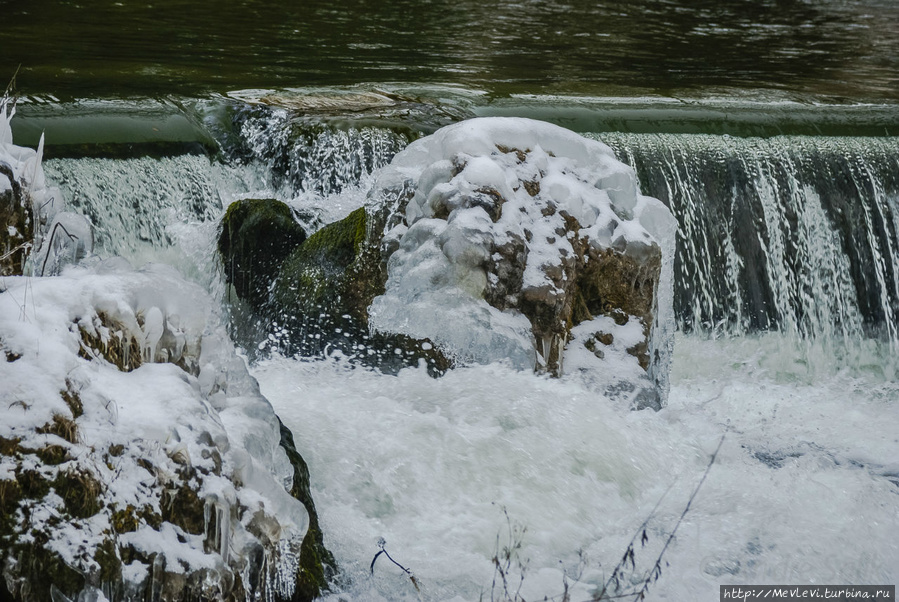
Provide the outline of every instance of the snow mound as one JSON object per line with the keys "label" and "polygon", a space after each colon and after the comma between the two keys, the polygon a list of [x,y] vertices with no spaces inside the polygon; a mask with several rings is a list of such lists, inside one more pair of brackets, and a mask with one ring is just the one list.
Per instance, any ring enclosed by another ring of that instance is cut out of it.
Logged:
{"label": "snow mound", "polygon": [[[279,567],[293,566],[309,522],[305,508],[288,493],[295,472],[281,446],[278,420],[220,326],[208,294],[164,265],[148,265],[137,271],[118,258],[89,267],[70,268],[55,278],[10,277],[3,279],[0,306],[0,487],[13,492],[8,510],[14,524],[0,526],[0,548],[39,556],[51,554],[84,578],[84,587],[116,588],[109,575],[119,575],[125,592],[148,592],[164,586],[226,598],[236,582],[249,593],[292,592],[293,577],[280,574]],[[13,553],[2,568],[9,584],[23,584],[28,566],[18,566]]]}
{"label": "snow mound", "polygon": [[[664,357],[665,367],[655,367],[663,394],[667,394],[667,361],[672,333],[671,278],[675,221],[662,202],[639,194],[633,169],[617,160],[608,146],[549,123],[517,118],[482,118],[458,123],[408,145],[380,175],[370,195],[370,210],[393,203],[400,209],[387,222],[383,248],[394,249],[389,259],[386,289],[370,306],[370,323],[375,330],[402,333],[418,339],[428,338],[461,360],[485,363],[504,358],[520,369],[539,367],[558,374],[562,371],[562,348],[569,342],[578,275],[584,265],[606,252],[626,256],[638,267],[656,261],[655,272],[647,280],[655,290],[654,307],[640,315],[650,339],[649,357]],[[405,195],[405,205],[394,200]]]}

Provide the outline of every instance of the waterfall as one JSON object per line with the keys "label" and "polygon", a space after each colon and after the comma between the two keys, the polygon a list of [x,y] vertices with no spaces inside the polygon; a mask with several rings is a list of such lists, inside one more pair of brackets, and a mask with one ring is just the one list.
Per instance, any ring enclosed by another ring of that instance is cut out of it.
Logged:
{"label": "waterfall", "polygon": [[86,216],[93,226],[97,250],[103,256],[119,255],[138,265],[150,260],[173,264],[190,277],[208,283],[214,225],[232,200],[245,197],[276,198],[293,204],[306,229],[311,231],[340,218],[362,204],[371,175],[409,142],[409,137],[382,127],[343,128],[295,122],[285,111],[266,107],[253,107],[235,112],[227,132],[217,127],[221,152],[215,157],[192,154],[117,159],[88,157],[51,159],[43,162],[48,179],[60,188],[70,207]]}
{"label": "waterfall", "polygon": [[336,127],[312,120],[294,117],[287,110],[254,105],[237,111],[231,121],[236,137],[223,146],[230,157],[246,162],[264,163],[274,186],[286,186],[294,195],[305,193],[325,196],[342,192],[347,187],[356,186],[377,169],[389,163],[393,156],[408,144],[416,135],[399,133],[391,129],[371,126],[355,127]]}
{"label": "waterfall", "polygon": [[[521,554],[532,562],[522,594],[530,599],[559,593],[573,574],[572,600],[589,600],[635,533],[649,532],[648,550],[637,550],[636,567],[653,561],[706,467],[706,459],[726,428],[728,440],[690,513],[693,529],[680,529],[667,556],[672,567],[654,587],[665,600],[697,599],[722,583],[779,583],[800,580],[891,583],[896,572],[895,523],[897,362],[881,352],[899,348],[899,138],[810,137],[736,138],[717,135],[619,134],[589,134],[612,146],[619,158],[635,167],[643,192],[668,203],[679,223],[675,267],[675,310],[679,328],[669,405],[659,413],[627,412],[575,379],[546,379],[498,364],[451,369],[440,380],[413,368],[389,376],[351,364],[337,353],[323,360],[259,354],[248,367],[280,417],[303,443],[323,529],[342,569],[341,598],[414,599],[411,581],[397,571],[369,568],[379,536],[388,539],[399,560],[410,564],[429,599],[476,600],[490,587],[501,528],[528,527]],[[45,161],[47,179],[94,224],[99,255],[168,262],[201,284],[224,287],[213,262],[218,217],[232,199],[266,196],[288,201],[310,230],[340,218],[362,204],[378,169],[415,136],[384,127],[351,127],[298,121],[278,109],[255,107],[233,113],[216,134],[220,150],[214,154],[116,159],[66,158]],[[244,582],[260,582],[286,596],[299,559],[284,547],[278,563],[261,554],[245,565]],[[226,503],[206,505],[204,539],[222,558],[234,552],[222,529],[228,519]],[[160,555],[147,571],[155,596],[165,567]],[[232,309],[228,316],[235,322],[248,316]],[[878,355],[855,354],[875,346]]]}
{"label": "waterfall", "polygon": [[[899,138],[782,136],[770,138],[737,138],[724,135],[589,133],[610,145],[622,160],[635,166],[643,193],[663,200],[679,220],[679,235],[675,266],[675,311],[680,330],[739,336],[754,332],[777,331],[805,340],[845,343],[873,338],[888,342],[892,349],[899,347]],[[212,224],[232,199],[253,195],[274,197],[293,203],[309,231],[340,218],[362,204],[373,175],[415,136],[382,127],[343,127],[298,121],[284,110],[256,106],[233,113],[228,133],[218,135],[222,151],[216,158],[192,155],[133,159],[55,159],[46,162],[47,176],[62,189],[69,202],[92,221],[99,249],[140,262],[148,259],[171,261],[173,247],[187,257],[210,253],[184,225]],[[208,256],[187,271],[203,273]]]}
{"label": "waterfall", "polygon": [[888,341],[892,350],[899,345],[899,139],[784,136],[763,139],[705,135],[655,134],[603,134],[598,137],[613,147],[621,159],[636,168],[642,191],[668,204],[681,227],[675,264],[675,310],[680,329],[737,335],[773,329],[805,339],[848,342],[871,336]]}

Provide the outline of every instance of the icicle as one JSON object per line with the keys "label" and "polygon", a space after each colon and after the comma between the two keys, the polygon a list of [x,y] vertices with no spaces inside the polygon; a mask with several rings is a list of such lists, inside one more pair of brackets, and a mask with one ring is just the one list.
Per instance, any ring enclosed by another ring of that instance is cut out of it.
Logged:
{"label": "icicle", "polygon": [[141,347],[144,362],[153,362],[156,357],[157,346],[164,332],[164,322],[162,313],[158,307],[151,307],[146,313],[144,317],[143,334],[143,341]]}
{"label": "icicle", "polygon": [[218,532],[217,536],[218,546],[218,551],[225,563],[229,563],[231,525],[230,524],[230,506],[225,502],[221,501],[216,503],[217,521]]}

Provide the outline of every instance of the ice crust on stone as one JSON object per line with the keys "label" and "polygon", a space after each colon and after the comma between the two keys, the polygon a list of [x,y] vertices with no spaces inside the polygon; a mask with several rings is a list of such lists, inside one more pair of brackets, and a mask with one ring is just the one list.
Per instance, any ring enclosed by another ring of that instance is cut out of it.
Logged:
{"label": "ice crust on stone", "polygon": [[[498,309],[483,299],[490,275],[484,266],[503,259],[495,255],[495,249],[516,244],[525,247],[522,294],[551,298],[564,293],[553,279],[564,273],[563,265],[575,255],[566,231],[566,216],[578,221],[580,237],[586,236],[597,249],[613,249],[636,256],[657,242],[663,249],[663,265],[655,330],[669,347],[673,333],[671,299],[673,246],[676,224],[668,209],[659,201],[639,194],[633,169],[617,160],[609,147],[552,124],[520,118],[481,118],[454,124],[409,145],[381,172],[370,201],[373,208],[393,191],[415,190],[399,222],[384,237],[399,248],[390,256],[385,294],[376,298],[370,308],[371,325],[377,330],[400,332],[416,338],[430,338],[463,360],[485,363],[506,357],[516,368],[533,368],[541,347],[534,340],[528,318],[516,311]],[[489,215],[500,199],[500,215]]]}
{"label": "ice crust on stone", "polygon": [[[79,262],[90,254],[90,225],[82,216],[63,211],[60,192],[47,187],[40,164],[43,142],[36,151],[14,145],[9,124],[15,109],[0,102],[0,162],[9,168],[15,181],[1,177],[5,191],[21,185],[37,223],[30,275],[0,278],[0,436],[13,450],[0,457],[0,481],[15,481],[25,470],[51,485],[48,494],[21,498],[15,513],[22,530],[14,535],[19,544],[43,545],[88,580],[78,599],[104,599],[94,577],[101,570],[96,558],[99,547],[111,543],[114,551],[129,548],[142,555],[121,567],[124,590],[136,594],[159,575],[203,572],[202,587],[211,592],[241,577],[247,596],[267,596],[275,589],[286,598],[292,596],[296,572],[283,574],[281,556],[293,567],[309,522],[304,505],[289,494],[295,471],[280,444],[280,423],[228,337],[211,297],[200,287],[184,280],[174,268],[153,263],[136,270],[123,258]],[[205,524],[200,535],[160,518],[180,487],[196,495]],[[95,484],[98,506],[84,516],[70,516],[65,493],[52,485],[61,478],[81,478]],[[59,448],[60,462],[44,462],[40,453]],[[133,529],[120,524],[125,519],[134,521]],[[69,425],[68,435],[53,424]]]}
{"label": "ice crust on stone", "polygon": [[[59,189],[48,186],[41,163],[43,157],[44,137],[42,133],[37,150],[15,145],[12,138],[11,121],[15,113],[14,103],[3,97],[0,101],[0,162],[11,170],[14,179],[25,189],[34,223],[34,239],[31,260],[31,271],[38,275],[55,275],[66,265],[77,262],[91,253],[93,246],[93,240],[90,223],[83,215],[65,210],[63,198]],[[0,180],[0,192],[12,189],[14,184],[4,175]]]}
{"label": "ice crust on stone", "polygon": [[[157,528],[143,522],[136,531],[120,535],[116,544],[165,558],[166,571],[185,572],[208,568],[218,574],[254,566],[253,556],[269,536],[278,550],[278,540],[298,549],[309,522],[306,510],[289,493],[294,470],[281,446],[278,420],[214,315],[212,301],[199,286],[184,281],[172,267],[151,264],[135,271],[118,259],[91,267],[71,268],[54,278],[5,277],[5,291],[0,294],[0,339],[5,350],[20,357],[12,362],[0,361],[0,438],[16,440],[22,449],[41,449],[50,444],[61,444],[69,450],[62,466],[33,465],[50,479],[58,470],[87,471],[101,485],[103,505],[116,510],[149,507],[152,512],[161,512],[160,483],[177,483],[176,474],[190,466],[192,486],[207,506],[207,534],[191,536],[167,521]],[[54,534],[48,545],[76,570],[91,571],[95,547],[109,536],[111,510],[49,528],[63,503],[53,494],[32,503],[29,529],[47,529]],[[86,345],[81,336],[82,329],[93,329],[101,338],[121,336],[103,324],[115,324],[143,344],[144,364],[128,373],[119,370]],[[54,414],[74,418],[80,438],[76,444],[39,432],[42,426],[53,422]],[[167,362],[170,344],[186,356],[196,356],[194,374]],[[83,406],[83,415],[75,418],[59,392],[76,392]],[[0,479],[7,479],[17,469],[3,458]],[[123,572],[123,577],[145,575],[135,568]],[[117,445],[123,448],[118,457],[104,453]],[[32,456],[25,454],[18,470],[25,469]],[[269,569],[274,571],[278,560],[271,557]]]}

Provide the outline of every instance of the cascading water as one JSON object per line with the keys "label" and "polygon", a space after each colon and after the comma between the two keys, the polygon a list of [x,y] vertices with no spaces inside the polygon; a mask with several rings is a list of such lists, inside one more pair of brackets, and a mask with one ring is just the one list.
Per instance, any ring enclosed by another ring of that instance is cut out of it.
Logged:
{"label": "cascading water", "polygon": [[99,253],[124,257],[138,265],[150,260],[174,264],[189,275],[207,283],[202,276],[212,264],[213,232],[215,223],[232,200],[249,196],[277,198],[293,205],[307,230],[312,231],[340,218],[362,204],[373,171],[387,164],[410,138],[381,127],[341,128],[292,122],[286,111],[256,106],[234,115],[234,130],[222,137],[222,157],[215,159],[200,155],[181,155],[169,157],[116,159],[94,158],[51,159],[43,162],[47,177],[57,185],[73,208],[90,219]]}
{"label": "cascading water", "polygon": [[[847,344],[872,336],[899,346],[899,157],[899,141],[893,138],[845,138],[777,137],[768,139],[702,135],[604,133],[595,136],[612,146],[620,158],[636,167],[643,192],[670,205],[680,227],[675,267],[675,310],[680,330],[738,335],[772,329],[806,339]],[[249,195],[267,195],[293,202],[312,231],[360,206],[372,174],[408,142],[408,137],[383,128],[300,127],[283,110],[257,108],[242,115],[225,162],[189,155],[158,159],[60,159],[45,161],[47,176],[59,186],[70,203],[93,222],[97,247],[138,261],[166,258],[173,244],[195,257],[209,250],[193,249],[183,224],[214,221],[230,200]]]}
{"label": "cascading water", "polygon": [[147,261],[159,261],[176,264],[196,275],[195,268],[188,259],[202,254],[206,249],[192,248],[191,236],[182,229],[185,224],[211,222],[217,218],[234,195],[248,192],[258,186],[258,178],[249,170],[240,170],[213,163],[205,156],[182,155],[174,157],[117,160],[88,158],[47,160],[44,164],[47,177],[56,183],[71,206],[91,220],[97,251],[104,256],[117,255],[126,258],[139,265]]}
{"label": "cascading water", "polygon": [[237,138],[225,146],[226,154],[244,161],[260,162],[267,166],[274,187],[284,186],[295,195],[302,193],[325,196],[342,192],[347,186],[354,186],[376,169],[389,163],[390,159],[410,141],[410,137],[385,128],[361,127],[338,128],[294,118],[287,110],[267,107],[253,107],[238,111],[233,118]]}
{"label": "cascading water", "polygon": [[806,338],[848,342],[867,336],[883,338],[896,348],[899,313],[899,233],[896,209],[899,202],[899,141],[894,138],[842,138],[786,137],[742,139],[724,136],[604,134],[600,137],[614,148],[621,159],[636,167],[642,190],[668,204],[679,221],[680,235],[676,264],[676,313],[681,329],[742,334],[762,330],[777,330]]}
{"label": "cascading water", "polygon": [[[895,139],[783,137],[751,140],[708,135],[643,135],[596,134],[637,170],[643,192],[669,203],[681,227],[675,267],[675,309],[681,331],[675,350],[669,406],[658,413],[629,412],[583,388],[575,378],[552,381],[497,365],[460,368],[437,380],[414,368],[390,376],[353,366],[335,355],[323,360],[263,356],[250,368],[308,461],[326,539],[343,571],[343,599],[392,600],[474,600],[489,595],[499,532],[505,537],[504,508],[515,523],[528,527],[519,554],[531,560],[522,592],[528,600],[561,593],[563,581],[579,574],[572,600],[585,600],[606,577],[634,533],[670,487],[648,527],[650,541],[637,562],[654,560],[723,431],[730,432],[716,464],[665,559],[672,564],[651,592],[660,600],[717,599],[719,583],[888,582],[895,574],[895,504],[897,473],[894,457],[897,390],[882,355],[873,369],[862,360],[845,374],[808,370],[793,343],[825,344],[832,357],[871,340],[896,345],[899,211],[899,146]],[[290,202],[310,230],[340,218],[362,204],[374,173],[412,138],[385,128],[305,127],[277,109],[255,107],[237,115],[220,157],[188,156],[120,160],[58,159],[46,163],[47,176],[94,224],[102,254],[121,253],[137,264],[148,258],[170,262],[199,281],[217,280],[212,269],[216,219],[232,198],[269,196]],[[385,562],[369,572],[379,536],[386,538],[391,555],[415,572],[420,593],[405,574]],[[850,512],[867,518],[849,525],[840,520]]]}

